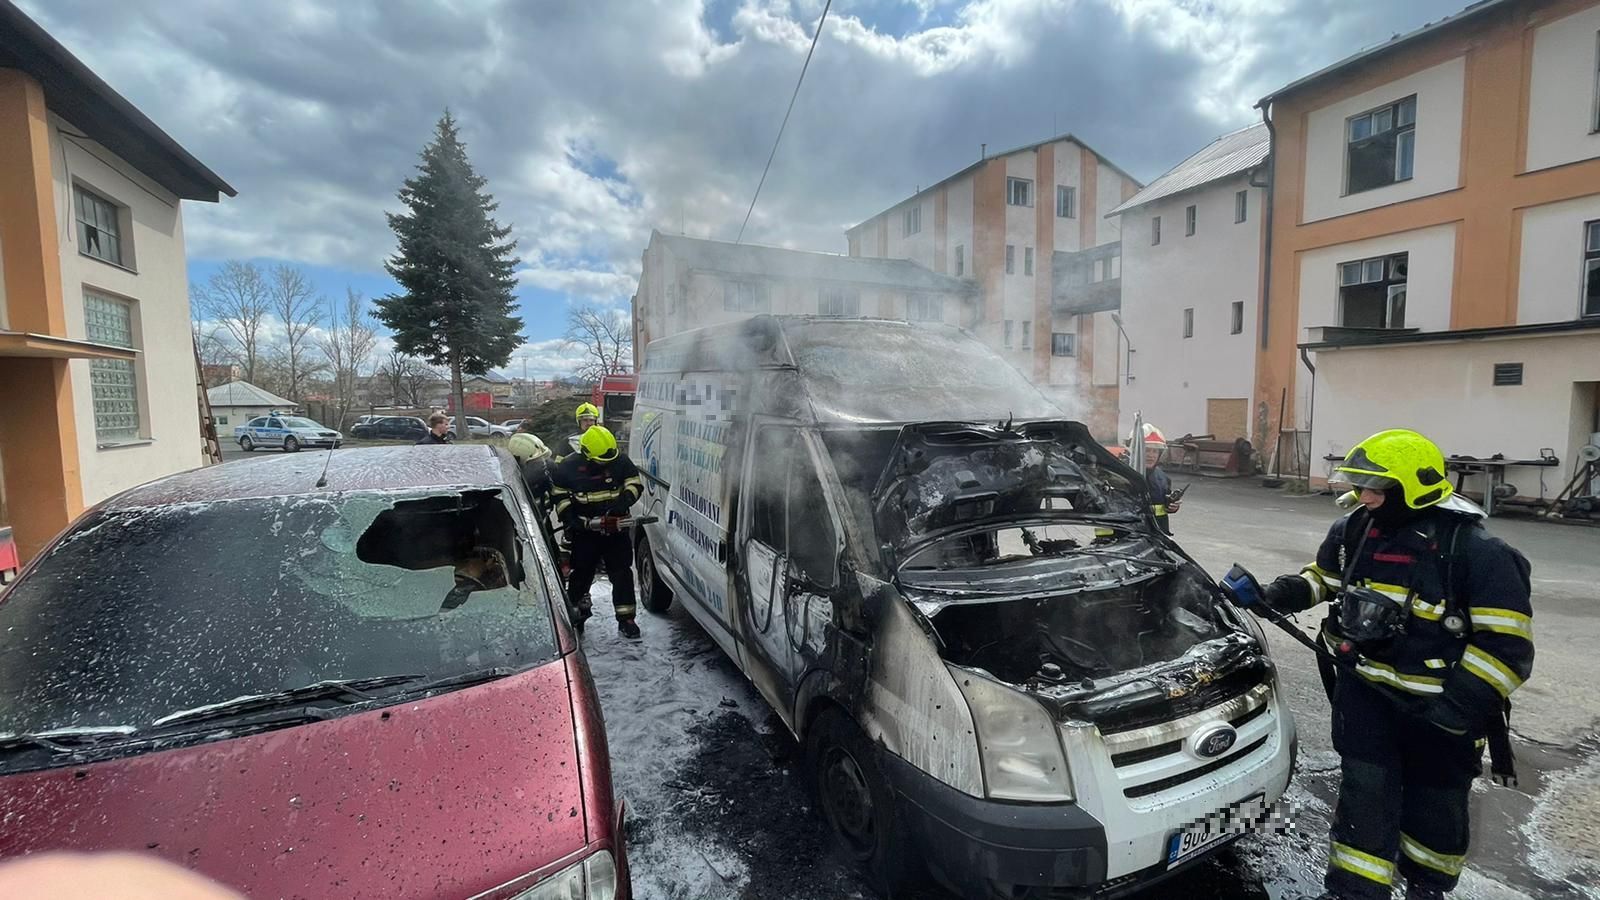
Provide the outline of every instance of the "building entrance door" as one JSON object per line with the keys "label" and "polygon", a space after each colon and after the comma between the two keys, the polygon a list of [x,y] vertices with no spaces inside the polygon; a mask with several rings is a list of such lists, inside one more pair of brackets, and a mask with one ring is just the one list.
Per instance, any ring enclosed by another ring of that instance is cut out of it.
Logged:
{"label": "building entrance door", "polygon": [[1249,404],[1248,399],[1208,399],[1206,415],[1207,430],[1217,441],[1231,441],[1247,436]]}

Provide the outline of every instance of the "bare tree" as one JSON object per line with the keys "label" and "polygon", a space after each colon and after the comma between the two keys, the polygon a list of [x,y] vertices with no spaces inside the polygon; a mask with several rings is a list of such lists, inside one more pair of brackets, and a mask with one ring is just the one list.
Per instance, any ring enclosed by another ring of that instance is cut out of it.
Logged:
{"label": "bare tree", "polygon": [[603,375],[624,373],[630,371],[633,354],[633,335],[630,317],[622,311],[593,305],[575,308],[570,315],[565,339],[568,347],[582,349],[584,359],[575,373],[584,382],[595,382]]}
{"label": "bare tree", "polygon": [[191,289],[194,305],[204,319],[215,324],[225,333],[231,354],[241,369],[244,380],[254,383],[259,375],[258,368],[262,354],[262,329],[271,311],[265,282],[259,269],[253,263],[229,260],[204,283]]}
{"label": "bare tree", "polygon": [[231,380],[231,368],[235,360],[220,326],[197,318],[192,323],[193,337],[202,370],[202,377],[207,388],[215,387]]}
{"label": "bare tree", "polygon": [[301,400],[306,381],[321,370],[322,364],[314,359],[311,352],[315,343],[313,333],[323,321],[322,301],[303,271],[295,267],[279,263],[270,268],[266,278],[266,289],[272,311],[284,327],[285,337],[281,363],[282,379],[286,397],[295,401]]}
{"label": "bare tree", "polygon": [[376,373],[388,389],[392,400],[397,403],[405,403],[415,407],[421,406],[422,393],[427,386],[442,379],[442,375],[420,359],[402,353],[397,349],[392,349],[380,364]]}
{"label": "bare tree", "polygon": [[332,374],[332,392],[338,416],[337,428],[343,428],[356,402],[356,397],[363,371],[367,369],[376,344],[377,334],[363,308],[362,294],[348,288],[342,312],[337,304],[329,303],[328,326],[320,341],[320,347]]}

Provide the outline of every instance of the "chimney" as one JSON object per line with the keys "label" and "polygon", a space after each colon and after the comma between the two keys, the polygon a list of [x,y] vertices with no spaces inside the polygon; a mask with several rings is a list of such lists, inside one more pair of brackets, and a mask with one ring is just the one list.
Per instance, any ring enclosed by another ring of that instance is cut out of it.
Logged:
{"label": "chimney", "polygon": [[986,150],[987,144],[983,142],[980,146],[980,160],[983,160],[987,158]]}

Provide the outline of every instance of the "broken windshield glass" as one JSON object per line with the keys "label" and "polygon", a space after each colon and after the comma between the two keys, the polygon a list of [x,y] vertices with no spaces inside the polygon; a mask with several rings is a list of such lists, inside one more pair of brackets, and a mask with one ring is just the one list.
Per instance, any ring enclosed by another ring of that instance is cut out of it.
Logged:
{"label": "broken windshield glass", "polygon": [[173,712],[335,680],[409,674],[430,682],[493,667],[525,668],[556,657],[550,606],[539,579],[523,578],[520,543],[510,515],[496,490],[440,495],[366,493],[268,498],[101,512],[88,519],[46,556],[0,607],[0,733],[26,734],[72,726],[145,725]]}

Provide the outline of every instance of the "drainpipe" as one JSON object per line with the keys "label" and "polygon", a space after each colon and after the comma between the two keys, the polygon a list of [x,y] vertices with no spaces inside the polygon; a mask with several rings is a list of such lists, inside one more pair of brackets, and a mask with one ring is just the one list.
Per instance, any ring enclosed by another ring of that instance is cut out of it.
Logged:
{"label": "drainpipe", "polygon": [[[1312,362],[1306,349],[1302,346],[1299,350],[1300,359],[1311,374],[1308,416],[1308,454],[1306,478],[1308,492],[1313,462],[1312,457],[1315,451],[1314,438],[1314,417],[1316,382],[1316,367]],[[1296,448],[1298,443],[1296,439]]]}
{"label": "drainpipe", "polygon": [[1263,121],[1269,132],[1269,150],[1266,169],[1266,181],[1264,185],[1254,185],[1265,188],[1265,221],[1266,235],[1263,248],[1264,260],[1262,294],[1260,349],[1267,350],[1271,313],[1271,281],[1273,261],[1274,219],[1275,201],[1276,133],[1269,105],[1260,105]]}

